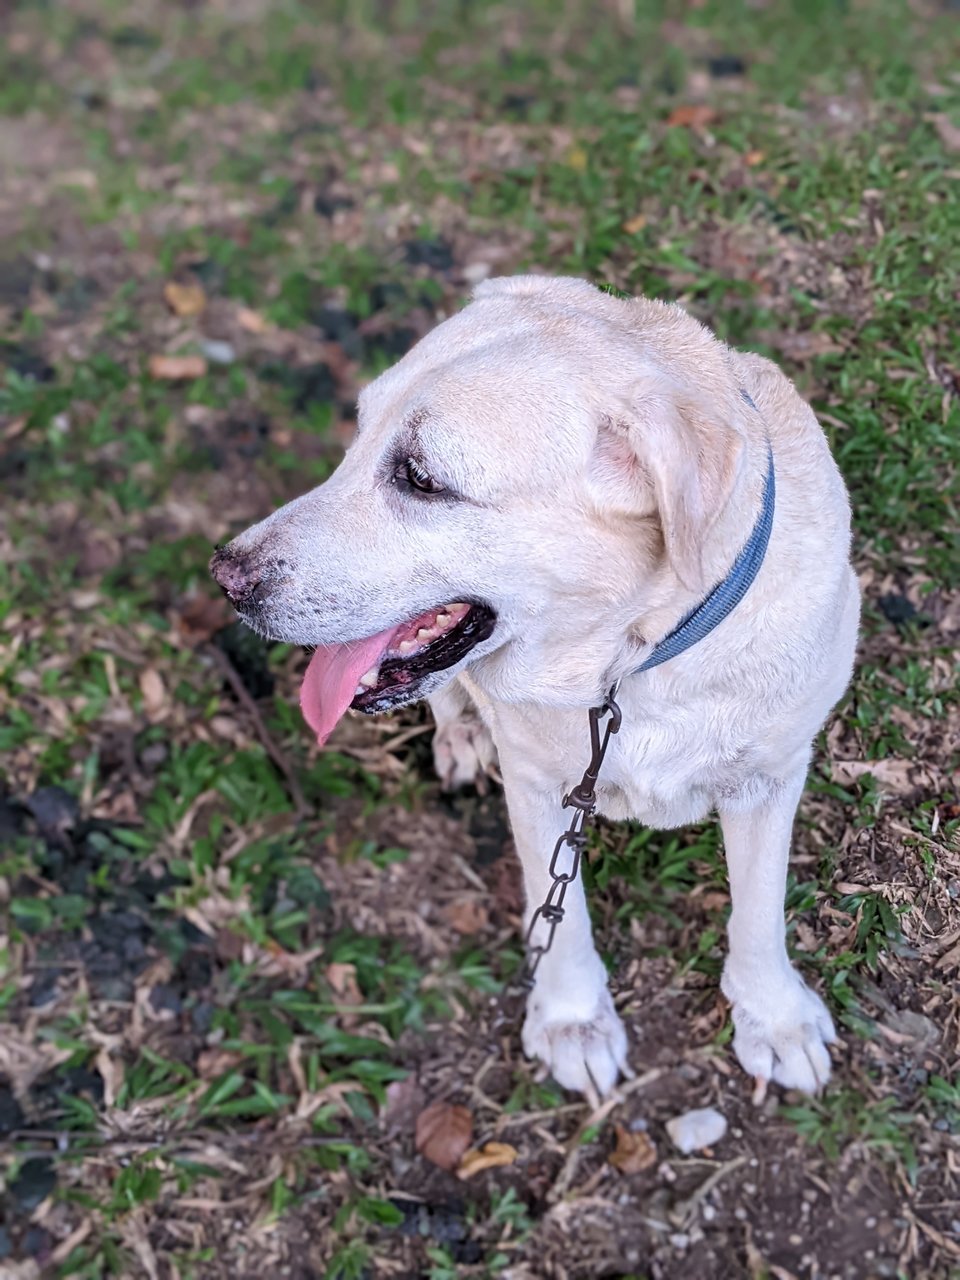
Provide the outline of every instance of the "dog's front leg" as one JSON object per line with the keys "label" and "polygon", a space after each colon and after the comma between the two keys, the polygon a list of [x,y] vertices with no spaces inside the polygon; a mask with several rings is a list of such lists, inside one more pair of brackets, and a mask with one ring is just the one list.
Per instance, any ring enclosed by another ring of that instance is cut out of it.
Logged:
{"label": "dog's front leg", "polygon": [[475,784],[481,793],[485,790],[487,778],[495,772],[496,754],[491,735],[462,680],[454,680],[433,694],[428,699],[436,726],[433,742],[434,766],[444,790],[453,790]]}
{"label": "dog's front leg", "polygon": [[[594,946],[582,883],[579,878],[567,888],[562,921],[558,924],[551,949],[542,956],[528,1000],[523,1032],[524,1053],[545,1063],[554,1079],[564,1087],[582,1092],[593,1102],[611,1090],[620,1074],[629,1075],[626,1034],[608,991],[606,970]],[[549,865],[556,840],[569,823],[569,812],[562,809],[560,792],[548,793],[525,783],[505,768],[505,791],[516,846],[522,864],[526,902],[525,927],[551,887]],[[541,919],[531,940],[534,945],[544,941],[548,928]],[[563,871],[569,867],[569,852],[563,852]]]}
{"label": "dog's front leg", "polygon": [[729,951],[720,986],[733,1005],[734,1049],[744,1069],[762,1081],[771,1080],[813,1094],[828,1081],[831,1061],[826,1046],[837,1038],[829,1013],[820,998],[808,988],[789,961],[785,939],[784,902],[792,825],[806,777],[806,765],[792,772],[764,805],[744,812],[720,811],[733,906],[728,926]]}

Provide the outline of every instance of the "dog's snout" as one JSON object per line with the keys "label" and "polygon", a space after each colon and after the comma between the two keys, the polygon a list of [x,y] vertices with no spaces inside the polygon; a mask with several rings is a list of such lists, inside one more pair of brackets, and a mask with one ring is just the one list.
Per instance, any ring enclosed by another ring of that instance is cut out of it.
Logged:
{"label": "dog's snout", "polygon": [[261,580],[260,570],[250,556],[231,551],[230,547],[218,549],[210,561],[210,572],[233,605],[239,606],[249,601],[253,595]]}

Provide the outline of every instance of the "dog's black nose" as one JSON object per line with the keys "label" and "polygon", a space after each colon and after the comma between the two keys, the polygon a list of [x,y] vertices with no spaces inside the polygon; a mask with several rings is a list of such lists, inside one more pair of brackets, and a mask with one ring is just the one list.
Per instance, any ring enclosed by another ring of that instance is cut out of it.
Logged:
{"label": "dog's black nose", "polygon": [[217,550],[210,562],[210,570],[214,578],[234,606],[241,606],[250,600],[261,580],[259,569],[248,556],[232,552],[228,546]]}

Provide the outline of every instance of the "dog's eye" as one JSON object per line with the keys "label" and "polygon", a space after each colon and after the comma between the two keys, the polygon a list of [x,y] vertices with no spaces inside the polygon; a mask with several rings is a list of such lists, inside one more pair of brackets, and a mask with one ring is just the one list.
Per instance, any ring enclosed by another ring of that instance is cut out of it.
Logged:
{"label": "dog's eye", "polygon": [[414,458],[407,458],[398,467],[395,473],[395,479],[424,494],[438,494],[444,492],[444,487],[432,478]]}

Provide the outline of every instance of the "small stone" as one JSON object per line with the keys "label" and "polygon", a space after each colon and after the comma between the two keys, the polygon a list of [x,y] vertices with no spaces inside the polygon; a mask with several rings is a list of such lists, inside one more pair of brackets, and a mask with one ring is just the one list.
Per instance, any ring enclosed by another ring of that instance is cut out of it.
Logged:
{"label": "small stone", "polygon": [[492,266],[488,262],[475,262],[465,265],[462,272],[465,282],[472,285],[476,285],[489,277],[492,271]]}
{"label": "small stone", "polygon": [[715,78],[726,78],[744,75],[746,69],[746,65],[743,59],[737,55],[726,54],[708,58],[708,67],[710,75]]}
{"label": "small stone", "polygon": [[669,1238],[670,1244],[675,1248],[681,1251],[687,1249],[690,1243],[690,1236],[684,1233],[672,1233]]}
{"label": "small stone", "polygon": [[451,246],[445,239],[439,237],[435,239],[414,239],[407,241],[403,248],[406,261],[412,265],[421,265],[440,272],[450,270],[455,262]]}
{"label": "small stone", "polygon": [[10,1185],[10,1194],[24,1212],[31,1213],[54,1191],[57,1179],[52,1161],[44,1158],[34,1158],[26,1161],[21,1167],[15,1181]]}
{"label": "small stone", "polygon": [[9,1133],[20,1128],[24,1122],[24,1116],[19,1103],[10,1088],[6,1086],[0,1086],[0,1135]]}
{"label": "small stone", "polygon": [[666,1126],[668,1135],[673,1143],[682,1154],[689,1154],[713,1145],[723,1138],[727,1130],[727,1122],[724,1116],[713,1108],[704,1108],[690,1111],[669,1121]]}
{"label": "small stone", "polygon": [[79,820],[79,805],[75,797],[61,787],[55,785],[39,788],[25,800],[25,806],[34,818],[41,833],[47,840],[62,843],[74,828]]}
{"label": "small stone", "polygon": [[216,340],[206,340],[201,343],[201,348],[204,354],[212,363],[225,365],[233,363],[236,358],[236,350],[230,342]]}
{"label": "small stone", "polygon": [[182,1002],[176,990],[168,984],[159,984],[152,989],[149,997],[151,1006],[155,1013],[159,1014],[168,1013],[174,1016],[179,1015],[182,1009]]}
{"label": "small stone", "polygon": [[40,1226],[34,1225],[27,1230],[21,1242],[21,1249],[27,1257],[45,1259],[51,1252],[52,1238],[47,1230]]}

